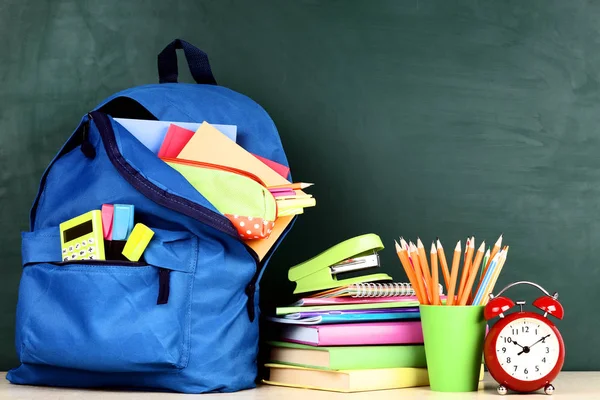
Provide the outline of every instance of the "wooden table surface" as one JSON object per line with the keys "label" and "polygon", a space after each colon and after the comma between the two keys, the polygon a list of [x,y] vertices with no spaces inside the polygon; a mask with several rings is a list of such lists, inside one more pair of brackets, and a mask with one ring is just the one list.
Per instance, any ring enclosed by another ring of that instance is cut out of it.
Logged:
{"label": "wooden table surface", "polygon": [[[295,389],[263,385],[255,389],[228,394],[214,394],[202,395],[201,400],[225,399],[248,400],[320,400],[357,399],[380,400],[429,399],[454,399],[458,400],[481,399],[497,399],[501,397],[495,392],[496,385],[487,375],[479,391],[468,393],[438,393],[430,391],[428,387],[401,389],[345,394],[313,390]],[[158,393],[138,392],[72,389],[11,385],[4,377],[3,372],[0,382],[0,400],[11,399],[32,399],[55,400],[83,399],[88,400],[103,399],[152,400],[157,399],[165,400],[176,399],[180,400],[189,396],[172,393]],[[562,372],[554,384],[556,390],[553,396],[545,396],[541,390],[537,396],[528,396],[527,399],[548,397],[550,399],[560,398],[577,400],[590,399],[600,399],[600,372]],[[514,398],[517,395],[508,395]]]}

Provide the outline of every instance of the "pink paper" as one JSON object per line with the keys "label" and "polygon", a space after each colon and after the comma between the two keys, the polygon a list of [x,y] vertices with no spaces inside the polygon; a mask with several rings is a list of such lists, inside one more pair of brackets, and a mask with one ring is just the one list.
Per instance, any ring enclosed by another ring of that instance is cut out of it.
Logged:
{"label": "pink paper", "polygon": [[253,154],[254,158],[255,157],[268,166],[284,178],[287,179],[289,175],[290,169],[284,165],[278,163],[263,157]]}
{"label": "pink paper", "polygon": [[186,129],[171,123],[158,153],[158,158],[176,158],[195,133],[194,131]]}

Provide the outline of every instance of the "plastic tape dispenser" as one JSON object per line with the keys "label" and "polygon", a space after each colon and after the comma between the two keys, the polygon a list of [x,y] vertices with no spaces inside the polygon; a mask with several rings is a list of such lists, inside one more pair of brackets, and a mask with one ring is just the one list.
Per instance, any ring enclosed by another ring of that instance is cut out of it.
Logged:
{"label": "plastic tape dispenser", "polygon": [[359,283],[387,280],[393,280],[390,276],[384,273],[373,274],[352,278],[337,280],[337,274],[370,268],[379,267],[379,257],[376,253],[384,248],[380,238],[374,234],[366,234],[349,239],[334,246],[307,261],[290,268],[288,275],[290,281],[296,282],[294,293],[304,293],[327,289]]}

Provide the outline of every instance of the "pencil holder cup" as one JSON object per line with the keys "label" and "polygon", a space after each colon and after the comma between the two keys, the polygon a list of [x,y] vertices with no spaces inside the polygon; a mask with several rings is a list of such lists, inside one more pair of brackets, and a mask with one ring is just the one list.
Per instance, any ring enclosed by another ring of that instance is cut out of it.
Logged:
{"label": "pencil holder cup", "polygon": [[431,390],[442,392],[463,392],[474,391],[478,389],[482,366],[482,355],[486,324],[483,314],[484,306],[439,306],[421,305],[420,310],[428,372]]}

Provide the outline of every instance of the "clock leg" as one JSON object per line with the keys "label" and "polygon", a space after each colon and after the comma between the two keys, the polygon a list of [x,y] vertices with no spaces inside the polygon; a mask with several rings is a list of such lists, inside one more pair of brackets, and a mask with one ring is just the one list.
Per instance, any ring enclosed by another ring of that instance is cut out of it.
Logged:
{"label": "clock leg", "polygon": [[501,385],[500,384],[497,388],[497,393],[501,395],[506,395],[507,393],[507,388],[505,386]]}
{"label": "clock leg", "polygon": [[544,388],[544,390],[545,394],[550,395],[552,395],[554,393],[555,387],[551,384],[547,384]]}

